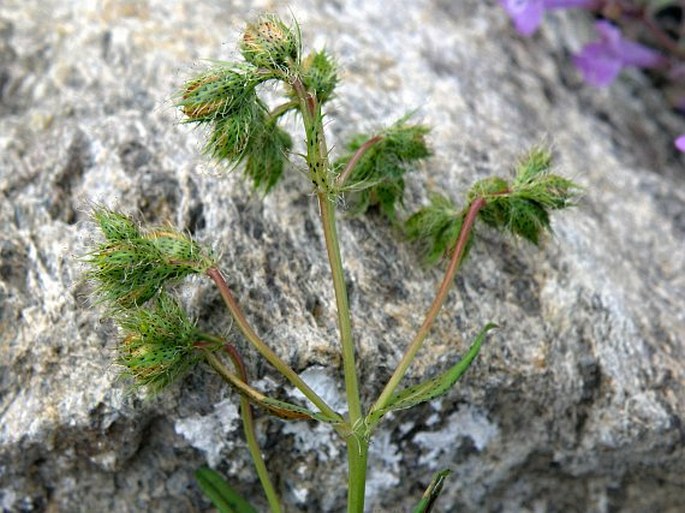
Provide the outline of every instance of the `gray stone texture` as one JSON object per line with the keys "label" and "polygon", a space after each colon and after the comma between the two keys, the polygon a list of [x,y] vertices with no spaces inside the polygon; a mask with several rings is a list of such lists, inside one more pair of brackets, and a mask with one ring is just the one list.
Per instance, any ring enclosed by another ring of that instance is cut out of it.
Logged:
{"label": "gray stone texture", "polygon": [[[182,124],[168,97],[206,59],[231,59],[243,22],[264,9],[298,17],[308,48],[325,46],[339,58],[344,78],[327,116],[332,151],[357,129],[373,130],[417,108],[416,118],[434,126],[430,140],[435,154],[409,181],[407,207],[423,205],[432,189],[460,200],[471,182],[492,174],[506,175],[523,150],[544,139],[553,143],[559,170],[587,187],[580,206],[553,219],[555,235],[542,250],[483,231],[419,359],[412,368],[410,381],[438,371],[463,354],[472,336],[488,320],[500,325],[461,384],[445,398],[387,419],[371,448],[368,511],[408,512],[437,468],[454,469],[435,511],[624,513],[685,511],[685,359],[685,159],[674,150],[671,141],[685,126],[643,75],[631,70],[608,90],[584,87],[568,59],[592,35],[590,19],[576,13],[551,14],[534,39],[517,37],[496,1],[465,0],[331,1],[138,1],[4,0],[0,7],[0,505],[5,512],[212,512],[191,478],[193,470],[208,461],[266,510],[243,440],[234,395],[203,366],[156,399],[132,392],[113,364],[118,335],[114,326],[91,301],[80,258],[97,235],[88,219],[89,205],[97,201],[155,223],[171,223],[221,252],[223,269],[250,319],[277,352],[333,400],[340,400],[341,367],[332,295],[314,199],[297,161],[274,193],[263,199],[249,190],[238,173],[229,173],[200,156],[202,132]],[[384,383],[431,300],[441,271],[417,266],[417,252],[376,214],[339,221],[365,400],[369,403]],[[268,465],[290,511],[335,512],[344,510],[345,446],[326,428],[259,417],[258,428]],[[203,326],[234,339],[245,351],[252,376],[265,389],[287,398],[293,390],[247,348],[228,318],[216,291],[206,279],[190,280],[184,298]]]}

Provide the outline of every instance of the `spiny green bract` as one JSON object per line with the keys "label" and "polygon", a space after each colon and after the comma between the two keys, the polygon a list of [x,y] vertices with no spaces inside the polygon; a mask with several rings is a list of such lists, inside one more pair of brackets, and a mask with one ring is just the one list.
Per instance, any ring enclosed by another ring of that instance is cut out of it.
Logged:
{"label": "spiny green bract", "polygon": [[134,378],[136,385],[145,387],[154,394],[166,387],[192,367],[200,359],[193,347],[199,337],[199,332],[175,299],[166,294],[160,294],[149,307],[128,309],[117,316],[116,321],[124,332],[124,337],[119,347],[118,364],[124,367],[125,374]]}
{"label": "spiny green bract", "polygon": [[140,236],[140,232],[137,226],[129,216],[102,207],[94,210],[92,214],[94,221],[97,223],[106,239],[111,242],[123,241]]}
{"label": "spiny green bract", "polygon": [[245,156],[247,150],[255,134],[262,128],[264,115],[262,106],[257,101],[256,95],[252,95],[253,97],[250,103],[244,104],[229,117],[216,120],[204,149],[204,152],[213,158],[231,163],[238,164]]}
{"label": "spiny green bract", "polygon": [[[339,79],[336,64],[331,56],[325,50],[320,51],[312,51],[303,61],[300,69],[302,82],[308,91],[313,91],[316,95],[317,101],[322,104],[329,100],[332,96]],[[292,91],[290,91],[290,97],[297,100],[297,95]]]}
{"label": "spiny green bract", "polygon": [[143,231],[138,229],[132,219],[122,214],[99,207],[94,211],[93,216],[108,240],[96,246],[95,250],[88,255],[86,262],[91,266],[87,276],[95,283],[96,293],[102,301],[109,303],[114,308],[128,308],[141,305],[156,295],[166,283],[178,281],[189,275],[204,272],[215,263],[212,257],[187,236],[165,227]]}
{"label": "spiny green bract", "polygon": [[213,259],[203,251],[201,247],[191,239],[185,235],[168,227],[148,229],[144,234],[144,238],[150,241],[169,263],[175,263],[179,265],[185,265],[191,268],[197,269],[198,272],[202,272],[215,263]]}
{"label": "spiny green bract", "polygon": [[514,184],[523,185],[532,181],[538,178],[540,174],[548,173],[552,164],[552,152],[547,148],[542,146],[538,146],[533,148],[522,158],[518,162],[515,167],[515,175]]}
{"label": "spiny green bract", "polygon": [[[403,117],[380,135],[380,139],[368,149],[357,163],[351,175],[342,187],[342,191],[353,213],[363,214],[371,205],[378,205],[381,211],[390,219],[395,219],[396,204],[401,203],[404,190],[404,176],[414,162],[428,157],[431,153],[427,146],[425,138],[430,129],[423,125],[406,123],[407,117]],[[337,173],[341,172],[359,148],[371,138],[365,134],[354,137],[348,147],[348,154],[337,161],[334,167]]]}
{"label": "spiny green bract", "polygon": [[176,104],[188,118],[186,121],[199,123],[217,121],[231,116],[235,113],[254,103],[255,93],[255,87],[260,83],[273,77],[269,74],[265,74],[253,66],[244,64],[234,64],[228,63],[216,66],[196,77],[186,82],[177,94]]}
{"label": "spiny green bract", "polygon": [[515,169],[516,175],[512,183],[512,190],[516,192],[519,197],[535,201],[551,209],[560,209],[574,205],[581,188],[572,181],[557,175],[550,173],[552,160],[551,153],[546,147],[535,147],[517,164]]}
{"label": "spiny green bract", "polygon": [[297,27],[291,28],[274,15],[264,15],[255,22],[247,25],[240,46],[241,52],[246,61],[258,67],[276,71],[287,70],[298,63],[301,50],[300,32]]}
{"label": "spiny green bract", "polygon": [[[426,264],[431,265],[437,263],[447,252],[453,248],[461,230],[465,215],[465,211],[459,211],[450,199],[440,194],[433,194],[430,199],[430,205],[421,209],[408,218],[405,224],[405,232],[408,238],[417,243]],[[472,237],[469,237],[464,254],[464,259],[470,247]]]}
{"label": "spiny green bract", "polygon": [[276,119],[271,118],[264,103],[255,96],[253,103],[245,106],[231,117],[216,121],[205,147],[205,152],[214,158],[236,166],[245,161],[244,175],[251,179],[255,188],[268,192],[280,179],[292,145],[289,134],[276,125]]}

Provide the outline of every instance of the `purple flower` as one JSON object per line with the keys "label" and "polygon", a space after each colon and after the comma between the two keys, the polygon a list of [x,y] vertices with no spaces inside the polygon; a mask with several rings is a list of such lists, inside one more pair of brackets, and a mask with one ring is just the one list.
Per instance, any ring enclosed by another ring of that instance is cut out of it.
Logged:
{"label": "purple flower", "polygon": [[525,36],[529,36],[533,34],[539,26],[546,10],[574,7],[591,8],[597,6],[597,0],[499,0],[502,6],[513,21],[516,29],[519,33]]}
{"label": "purple flower", "polygon": [[623,38],[618,28],[606,21],[599,21],[595,24],[601,39],[585,46],[580,53],[573,56],[573,61],[587,83],[598,87],[607,86],[613,81],[624,67],[634,66],[645,68],[657,67],[665,63],[665,58],[658,52],[648,47]]}
{"label": "purple flower", "polygon": [[685,134],[683,134],[678,137],[674,141],[676,148],[682,152],[685,152]]}

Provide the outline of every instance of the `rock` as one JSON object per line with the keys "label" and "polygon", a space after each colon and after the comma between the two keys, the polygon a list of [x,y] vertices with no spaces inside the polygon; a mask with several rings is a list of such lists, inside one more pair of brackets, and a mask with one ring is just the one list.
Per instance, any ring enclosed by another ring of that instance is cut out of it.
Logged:
{"label": "rock", "polygon": [[[459,201],[472,181],[493,174],[507,175],[520,152],[545,138],[553,142],[559,170],[587,187],[579,207],[554,219],[555,236],[541,251],[484,231],[409,378],[414,381],[455,361],[481,326],[492,320],[500,325],[461,384],[443,399],[392,417],[382,425],[372,449],[369,474],[369,511],[409,511],[437,468],[454,470],[435,511],[683,512],[685,412],[685,283],[683,157],[673,151],[671,138],[685,129],[644,76],[629,71],[610,89],[599,91],[583,87],[567,57],[587,39],[578,32],[590,22],[575,13],[549,16],[536,38],[521,40],[492,1],[313,2],[303,0],[292,7],[309,47],[328,47],[339,59],[345,75],[327,120],[334,153],[352,131],[377,128],[417,108],[417,118],[435,126],[431,139],[435,155],[409,182],[407,208],[421,206],[430,190],[441,190]],[[250,192],[237,173],[229,173],[200,157],[201,133],[181,123],[168,97],[206,59],[229,59],[244,21],[273,2],[97,2],[50,2],[5,2],[0,8],[0,218],[3,229],[0,238],[0,503],[5,512],[211,511],[192,478],[194,470],[209,460],[262,509],[266,508],[243,441],[233,395],[203,366],[155,399],[130,390],[113,363],[118,332],[91,299],[80,259],[96,235],[87,215],[90,203],[102,202],[154,223],[169,222],[222,252],[223,268],[248,317],[280,356],[339,401],[341,370],[332,294],[316,206],[296,163],[278,189],[264,199]],[[432,298],[441,271],[420,268],[416,255],[379,216],[339,220],[365,400],[378,394]],[[259,417],[258,425],[264,453],[290,511],[329,512],[344,510],[345,447],[328,429]],[[237,336],[210,282],[191,279],[183,300],[203,325],[233,338],[248,354],[249,371],[262,387],[286,398],[294,392]]]}

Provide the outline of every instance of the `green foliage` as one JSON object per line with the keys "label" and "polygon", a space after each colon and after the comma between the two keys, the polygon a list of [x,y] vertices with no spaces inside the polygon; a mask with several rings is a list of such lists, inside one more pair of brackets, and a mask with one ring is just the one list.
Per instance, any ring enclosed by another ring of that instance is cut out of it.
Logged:
{"label": "green foliage", "polygon": [[514,183],[521,185],[531,183],[541,175],[548,173],[551,168],[552,162],[552,154],[548,147],[538,146],[531,149],[515,166],[515,178]]}
{"label": "green foliage", "polygon": [[[369,207],[376,205],[390,219],[396,219],[396,205],[401,204],[405,186],[404,176],[416,161],[427,158],[431,153],[427,146],[425,137],[429,131],[427,126],[407,123],[407,116],[394,124],[381,134],[378,142],[368,147],[356,164],[352,172],[341,188],[352,213],[361,214],[367,211]],[[348,152],[333,165],[337,173],[341,173],[355,156],[358,150],[371,138],[367,135],[358,135],[353,138],[347,147]]]}
{"label": "green foliage", "polygon": [[439,495],[443,488],[445,480],[452,472],[449,468],[444,470],[437,472],[433,477],[429,485],[423,495],[421,500],[412,513],[431,513]]}
{"label": "green foliage", "polygon": [[[430,204],[412,215],[405,221],[405,232],[410,241],[414,241],[420,249],[424,262],[430,265],[437,263],[447,252],[453,249],[460,232],[464,220],[465,212],[459,211],[449,198],[439,194],[433,194],[430,199]],[[471,245],[472,237],[470,235],[464,254],[465,258]]]}
{"label": "green foliage", "polygon": [[205,494],[217,508],[220,513],[257,513],[256,509],[231,487],[225,479],[215,471],[204,466],[196,471],[195,476],[197,483]]}
{"label": "green foliage", "polygon": [[580,188],[569,180],[551,173],[551,154],[546,148],[534,148],[516,167],[516,175],[511,184],[502,178],[489,178],[476,183],[468,194],[469,202],[479,197],[486,199],[486,205],[479,213],[479,218],[486,224],[498,229],[508,231],[514,235],[519,236],[536,245],[540,243],[544,232],[550,230],[550,211],[567,207],[573,205]]}
{"label": "green foliage", "polygon": [[320,89],[320,98],[330,96],[337,80],[334,63],[324,52],[313,53],[304,64],[300,65],[301,41],[298,27],[289,27],[275,16],[267,15],[247,25],[239,47],[246,63],[221,63],[185,83],[177,95],[176,104],[186,116],[186,122],[210,124],[203,152],[214,159],[236,166],[243,163],[245,176],[250,179],[255,188],[268,193],[281,177],[292,145],[291,137],[276,124],[280,116],[287,111],[299,108],[299,103],[293,101],[271,114],[267,106],[258,96],[256,86],[266,81],[274,79],[284,81],[289,88],[294,77],[300,72],[307,87]]}
{"label": "green foliage", "polygon": [[247,24],[240,46],[240,50],[246,61],[258,67],[276,71],[286,70],[298,62],[301,50],[301,45],[299,27],[291,28],[281,21],[276,15],[263,15],[255,23]]}
{"label": "green foliage", "polygon": [[152,228],[144,232],[143,238],[150,241],[168,263],[180,266],[186,266],[196,273],[204,272],[207,268],[213,265],[214,261],[204,252],[200,246],[185,235],[168,227],[162,227],[160,228]]}
{"label": "green foliage", "polygon": [[103,208],[97,208],[92,215],[107,239],[85,258],[90,267],[88,277],[94,282],[96,292],[100,299],[116,308],[127,308],[141,305],[152,298],[169,282],[176,282],[191,274],[201,273],[214,264],[212,257],[193,241],[184,235],[169,228],[156,228],[146,231],[139,230],[131,218]]}
{"label": "green foliage", "polygon": [[[552,210],[566,208],[574,204],[580,188],[569,180],[551,173],[551,153],[546,148],[535,148],[516,165],[516,175],[511,182],[499,177],[491,177],[478,181],[472,186],[467,195],[468,205],[480,197],[486,201],[477,216],[484,224],[523,238],[536,245],[541,243],[544,232],[550,230],[550,214]],[[439,261],[441,257],[453,249],[459,236],[468,206],[460,210],[445,196],[435,194],[430,197],[430,204],[410,216],[405,223],[405,231],[409,239],[417,243],[426,263],[433,264]],[[473,236],[471,231],[464,255],[468,252]]]}
{"label": "green foliage", "polygon": [[371,427],[375,426],[378,422],[387,412],[406,409],[413,407],[424,402],[432,400],[447,393],[464,374],[478,354],[487,333],[498,326],[490,322],[480,331],[464,357],[446,371],[431,379],[405,389],[393,395],[387,406],[379,410],[372,410],[367,417],[367,424]]}
{"label": "green foliage", "polygon": [[277,183],[283,172],[292,144],[289,134],[280,128],[268,113],[266,107],[253,93],[249,101],[239,109],[234,111],[231,116],[215,120],[204,150],[210,157],[235,165],[245,162],[243,174],[251,180],[255,189],[262,189],[266,194]]}
{"label": "green foliage", "polygon": [[315,420],[323,423],[336,424],[340,424],[344,420],[339,416],[328,416],[322,413],[317,413],[307,408],[288,402],[265,396],[262,400],[256,403],[278,417],[287,420]]}
{"label": "green foliage", "polygon": [[[216,67],[185,84],[176,103],[187,117],[187,122],[210,123],[207,140],[203,152],[214,159],[236,165],[245,160],[251,161],[250,168],[245,173],[252,178],[255,186],[268,189],[276,182],[282,171],[284,157],[291,146],[289,136],[275,127],[275,122],[270,117],[266,106],[258,97],[255,88],[260,82],[276,77],[273,73],[262,71],[250,64],[227,64]],[[256,166],[266,165],[267,170],[258,170]]]}
{"label": "green foliage", "polygon": [[292,141],[290,135],[282,129],[273,121],[267,121],[261,128],[252,140],[248,148],[244,171],[245,176],[251,179],[255,189],[261,189],[267,194],[280,179],[287,161],[288,155],[292,147]]}
{"label": "green foliage", "polygon": [[236,374],[227,370],[214,355],[208,354],[206,356],[209,363],[235,390],[254,405],[263,408],[273,415],[285,420],[315,420],[326,423],[339,424],[344,421],[341,416],[337,414],[333,415],[327,415],[323,413],[316,413],[307,408],[286,401],[282,401],[265,395],[252,387]]}
{"label": "green foliage", "polygon": [[163,293],[158,295],[152,303],[146,307],[131,308],[118,313],[116,317],[117,322],[124,332],[124,338],[120,345],[117,363],[124,367],[125,373],[133,378],[137,385],[145,387],[152,393],[159,392],[181,376],[197,362],[199,356],[194,349],[194,343],[199,339],[199,333],[194,324],[186,316],[183,310],[176,300],[167,294]]}
{"label": "green foliage", "polygon": [[215,120],[203,152],[213,158],[232,164],[237,164],[244,158],[249,147],[253,146],[254,136],[261,130],[265,114],[261,112],[263,107],[257,102],[257,98],[254,94],[250,97],[250,101],[245,103],[230,116]]}
{"label": "green foliage", "polygon": [[[404,194],[406,173],[431,154],[426,142],[428,126],[408,123],[408,115],[373,137],[361,134],[352,138],[341,158],[330,165],[322,105],[332,98],[339,78],[336,63],[326,51],[312,51],[303,61],[299,26],[289,26],[270,14],[247,26],[239,46],[245,63],[220,63],[185,83],[176,96],[176,104],[190,122],[207,128],[206,155],[233,166],[244,165],[243,173],[256,189],[268,193],[280,179],[293,144],[290,135],[277,125],[285,113],[298,110],[304,129],[306,149],[303,156],[316,192],[337,307],[348,414],[343,418],[255,333],[211,255],[185,235],[165,226],[142,230],[131,218],[105,208],[96,209],[93,215],[105,238],[88,256],[89,274],[102,301],[106,302],[124,333],[117,361],[138,385],[157,393],[203,358],[241,397],[241,412],[249,447],[272,512],[280,513],[277,495],[268,478],[253,431],[250,403],[282,419],[327,422],[348,442],[348,511],[363,511],[367,448],[374,428],[388,412],[407,409],[446,394],[471,366],[493,324],[485,325],[462,359],[435,377],[397,391],[443,305],[458,267],[457,257],[466,255],[472,242],[475,220],[538,244],[549,229],[551,211],[572,205],[579,190],[575,183],[551,173],[551,152],[537,147],[516,165],[514,179],[488,178],[478,182],[467,192],[467,206],[460,209],[440,193],[431,196],[429,205],[408,218],[405,225],[408,238],[419,245],[427,263],[435,263],[451,251],[455,256],[421,325],[370,412],[364,409],[359,388],[353,331],[334,210],[337,200],[343,196],[351,212],[361,214],[375,206],[394,223]],[[198,330],[166,288],[192,274],[205,274],[214,281],[237,327],[248,343],[308,398],[318,411],[268,396],[249,385],[241,356],[220,338]],[[196,480],[221,513],[256,513],[255,509],[211,469],[199,469]],[[449,470],[437,473],[413,513],[431,513]],[[259,85],[273,79],[285,87],[285,102],[271,110],[261,97]],[[235,364],[231,371],[216,352],[223,347]]]}

